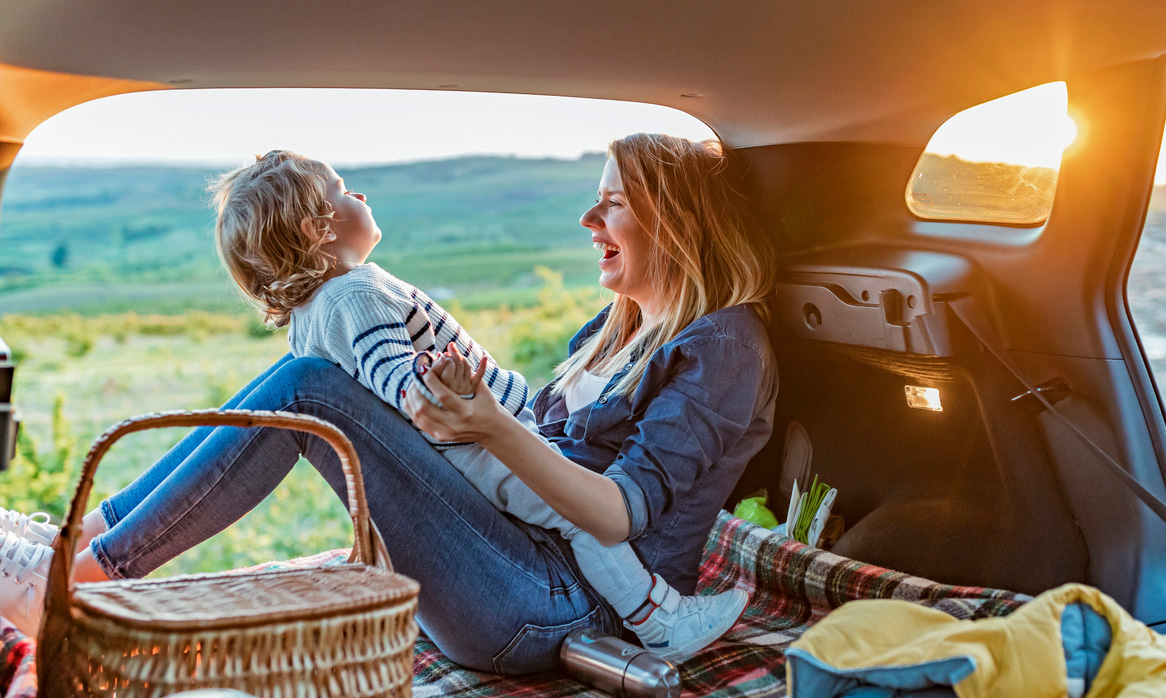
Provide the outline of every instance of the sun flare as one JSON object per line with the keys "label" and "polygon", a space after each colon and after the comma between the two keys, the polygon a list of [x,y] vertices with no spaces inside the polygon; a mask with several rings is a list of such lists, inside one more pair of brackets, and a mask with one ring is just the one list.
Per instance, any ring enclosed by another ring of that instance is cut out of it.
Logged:
{"label": "sun flare", "polygon": [[954,155],[967,161],[1008,163],[1032,167],[1059,168],[1063,151],[1078,137],[1078,126],[1068,114],[1067,89],[1062,81],[1035,87],[982,104],[959,113],[943,124],[932,137],[926,151],[939,155]]}

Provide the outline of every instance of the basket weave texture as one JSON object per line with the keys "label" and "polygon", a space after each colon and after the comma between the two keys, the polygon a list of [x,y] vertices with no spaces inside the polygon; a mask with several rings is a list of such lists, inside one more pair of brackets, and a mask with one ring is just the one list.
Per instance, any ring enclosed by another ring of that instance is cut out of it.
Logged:
{"label": "basket weave texture", "polygon": [[[118,424],[96,440],[87,457],[67,521],[55,543],[44,621],[38,643],[38,681],[42,697],[85,695],[124,698],[152,698],[200,688],[229,688],[262,697],[322,697],[407,696],[411,695],[413,648],[418,632],[414,617],[419,586],[411,579],[393,572],[383,541],[369,519],[358,458],[348,439],[334,426],[316,418],[288,413],[227,410],[146,415]],[[259,426],[301,430],[324,439],[337,451],[346,477],[355,541],[349,564],[315,568],[182,576],[158,580],[130,580],[72,585],[72,565],[82,516],[98,462],[115,440],[128,433],[156,427],[201,425]]]}

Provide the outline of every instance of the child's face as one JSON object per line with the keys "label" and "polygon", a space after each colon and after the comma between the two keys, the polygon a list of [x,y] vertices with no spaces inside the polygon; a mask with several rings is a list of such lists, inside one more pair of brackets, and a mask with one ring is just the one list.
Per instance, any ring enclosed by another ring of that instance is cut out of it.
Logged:
{"label": "child's face", "polygon": [[343,179],[329,165],[321,163],[326,179],[326,199],[333,209],[333,216],[329,223],[329,234],[334,236],[332,241],[325,245],[325,249],[342,261],[357,263],[363,263],[381,238],[382,234],[373,217],[364,195],[346,189]]}

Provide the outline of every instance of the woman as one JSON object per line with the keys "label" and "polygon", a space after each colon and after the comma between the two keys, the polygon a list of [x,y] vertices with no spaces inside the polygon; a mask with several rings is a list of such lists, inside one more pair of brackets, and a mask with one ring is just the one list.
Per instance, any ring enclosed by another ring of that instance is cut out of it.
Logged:
{"label": "woman", "polygon": [[[537,395],[534,404],[542,432],[563,449],[561,457],[523,429],[488,391],[460,401],[429,375],[425,382],[447,408],[439,411],[413,390],[405,407],[417,424],[440,440],[477,441],[507,465],[562,516],[607,544],[628,540],[649,569],[659,573],[684,595],[695,590],[701,550],[719,510],[749,459],[769,439],[777,374],[761,319],[764,298],[774,284],[775,259],[768,241],[748,231],[719,146],[639,133],[612,143],[597,202],[580,220],[603,253],[600,283],[616,293],[616,301],[577,333],[554,382]],[[475,490],[396,412],[334,365],[319,359],[286,357],[240,391],[224,408],[286,410],[310,414],[335,423],[353,442],[363,463],[370,510],[398,570],[422,583],[418,622],[450,659],[470,668],[508,674],[544,670],[556,666],[558,644],[573,628],[590,626],[618,634],[617,614],[584,583],[568,546],[555,534],[504,516]],[[83,542],[97,540],[77,558],[77,580],[141,576],[237,520],[271,492],[303,453],[344,500],[346,488],[332,449],[314,437],[275,429],[197,428],[138,480],[85,517]]]}

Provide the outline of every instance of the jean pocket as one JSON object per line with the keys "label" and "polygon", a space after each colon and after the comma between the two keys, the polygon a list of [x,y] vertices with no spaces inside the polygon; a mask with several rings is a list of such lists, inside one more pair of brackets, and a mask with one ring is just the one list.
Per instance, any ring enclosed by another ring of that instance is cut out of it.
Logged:
{"label": "jean pocket", "polygon": [[601,608],[596,608],[582,618],[562,625],[546,626],[526,624],[493,660],[495,671],[500,674],[515,674],[555,670],[559,665],[558,656],[560,645],[569,633],[577,628],[601,627]]}

